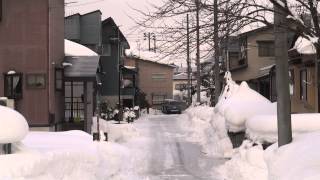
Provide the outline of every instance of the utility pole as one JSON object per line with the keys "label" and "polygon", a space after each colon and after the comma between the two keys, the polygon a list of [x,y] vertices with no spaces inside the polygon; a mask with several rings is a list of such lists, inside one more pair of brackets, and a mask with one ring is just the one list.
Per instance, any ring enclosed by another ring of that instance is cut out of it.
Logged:
{"label": "utility pole", "polygon": [[190,90],[191,92],[190,76],[190,49],[189,42],[190,44],[189,37],[189,14],[187,14],[187,74],[188,78],[187,87],[188,105],[192,104],[191,103],[191,94]]}
{"label": "utility pole", "polygon": [[197,102],[200,102],[200,86],[201,82],[200,75],[200,41],[199,28],[200,30],[199,23],[199,0],[195,0],[196,6],[196,35],[197,41],[196,39],[197,43],[196,41],[197,48],[196,57],[197,73]]}
{"label": "utility pole", "polygon": [[[274,6],[274,20],[275,42],[275,50],[276,72],[276,76],[277,98],[277,107],[278,141],[278,146],[286,145],[292,141],[291,113],[290,103],[289,86],[288,60],[287,35],[287,21],[285,15],[284,17],[285,12],[281,11],[283,10],[277,6]],[[287,5],[286,0],[280,0],[283,4]]]}
{"label": "utility pole", "polygon": [[219,55],[219,45],[218,28],[218,4],[217,0],[214,0],[214,52],[215,50],[214,56],[215,64],[214,62],[215,85],[214,93],[215,95],[215,104],[217,103],[219,98],[221,86],[220,82],[220,78]]}
{"label": "utility pole", "polygon": [[121,69],[121,60],[120,55],[121,57],[120,46],[121,41],[120,38],[120,31],[119,26],[115,27],[117,28],[117,45],[118,53],[117,51],[118,61],[118,101],[119,107],[118,118],[118,122],[119,124],[121,120],[122,122],[122,117],[123,113],[122,115],[123,112],[121,98],[121,74],[122,76]]}

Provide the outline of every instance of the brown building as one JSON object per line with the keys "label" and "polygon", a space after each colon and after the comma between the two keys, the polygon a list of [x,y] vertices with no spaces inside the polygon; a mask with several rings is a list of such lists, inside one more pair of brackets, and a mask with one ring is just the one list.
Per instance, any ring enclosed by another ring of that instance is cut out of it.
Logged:
{"label": "brown building", "polygon": [[289,50],[289,68],[291,80],[291,85],[290,83],[291,91],[291,111],[294,112],[305,113],[318,112],[318,89],[316,85],[317,80],[315,64],[316,55],[306,54],[302,54],[298,53],[295,49]]}
{"label": "brown building", "polygon": [[128,66],[135,67],[137,71],[138,75],[136,81],[137,86],[142,92],[146,93],[146,98],[149,104],[153,106],[160,105],[164,99],[169,99],[173,98],[173,72],[175,67],[170,65],[155,62],[141,59],[136,57],[126,57],[125,61],[125,65]]}
{"label": "brown building", "polygon": [[15,108],[25,116],[30,126],[37,127],[49,127],[62,118],[63,109],[58,107],[64,106],[62,104],[61,92],[55,90],[55,67],[61,64],[64,58],[64,0],[0,0],[2,10],[0,16],[0,70],[1,74],[0,83],[0,96],[6,96],[15,101]]}

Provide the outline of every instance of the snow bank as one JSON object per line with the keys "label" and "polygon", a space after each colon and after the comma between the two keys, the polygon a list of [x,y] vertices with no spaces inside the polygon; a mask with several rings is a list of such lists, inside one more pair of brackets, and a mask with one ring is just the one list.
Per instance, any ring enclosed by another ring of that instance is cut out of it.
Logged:
{"label": "snow bank", "polygon": [[26,120],[21,114],[14,110],[10,108],[2,106],[0,106],[0,115],[1,113],[0,122],[0,144],[12,143],[21,141],[27,134],[29,130],[29,128],[28,124]]}
{"label": "snow bank", "polygon": [[266,180],[268,179],[268,175],[267,166],[264,160],[264,152],[262,146],[260,145],[253,146],[253,144],[248,141],[244,141],[244,143],[239,147],[230,160],[216,169],[216,171],[221,175],[220,179],[233,180]]}
{"label": "snow bank", "polygon": [[[246,132],[248,137],[254,141],[261,142],[268,142],[272,143],[277,142],[277,116],[276,114],[274,115],[258,115],[251,118],[247,121],[246,125],[247,129]],[[293,114],[291,115],[292,125],[293,136],[304,133],[318,131],[320,130],[320,114],[318,113],[310,113],[306,114]]]}
{"label": "snow bank", "polygon": [[[107,132],[108,134],[108,141],[117,142],[126,142],[130,139],[134,137],[136,137],[135,138],[140,136],[139,133],[133,124],[129,124],[125,122],[120,124],[119,125],[117,121],[107,121],[103,119],[100,118],[99,123],[100,121],[100,131]],[[93,117],[92,132],[97,132],[97,122],[96,117]]]}
{"label": "snow bank", "polygon": [[232,145],[227,135],[225,126],[224,119],[219,119],[214,116],[214,108],[203,105],[204,106],[192,106],[187,109],[184,114],[181,115],[180,120],[181,127],[185,128],[189,132],[188,136],[188,140],[194,142],[200,143],[204,152],[211,156],[227,156],[232,150]]}
{"label": "snow bank", "polygon": [[300,135],[294,138],[292,143],[278,148],[276,143],[266,150],[265,157],[268,165],[269,175],[269,180],[316,180],[320,179],[320,168],[319,164],[320,160],[320,153],[319,155],[320,147],[320,141],[317,140],[320,138],[320,132],[314,132],[308,134]]}
{"label": "snow bank", "polygon": [[97,56],[99,55],[90,49],[82,45],[66,39],[64,40],[65,50],[65,56]]}
{"label": "snow bank", "polygon": [[63,179],[67,180],[78,179],[92,180],[103,179],[127,179],[138,180],[143,179],[136,174],[135,167],[140,165],[135,158],[141,158],[142,156],[137,157],[130,148],[120,144],[111,142],[93,142],[91,135],[81,131],[68,131],[66,132],[30,132],[22,142],[13,144],[13,154],[0,156],[0,179],[21,179],[25,180],[44,179],[48,180]]}

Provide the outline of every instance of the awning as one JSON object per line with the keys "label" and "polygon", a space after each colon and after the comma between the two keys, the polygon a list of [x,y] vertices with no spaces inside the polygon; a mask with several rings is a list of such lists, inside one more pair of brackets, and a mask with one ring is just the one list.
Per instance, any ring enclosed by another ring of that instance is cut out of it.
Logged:
{"label": "awning", "polygon": [[80,56],[76,57],[72,56],[67,56],[65,57],[64,66],[64,76],[70,78],[96,78],[97,69],[99,64],[99,56]]}

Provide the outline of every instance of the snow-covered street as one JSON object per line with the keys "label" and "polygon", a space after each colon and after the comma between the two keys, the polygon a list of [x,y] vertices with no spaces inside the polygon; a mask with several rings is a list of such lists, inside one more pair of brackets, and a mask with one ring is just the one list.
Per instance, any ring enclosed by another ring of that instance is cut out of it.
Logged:
{"label": "snow-covered street", "polygon": [[181,122],[177,121],[184,119],[179,116],[187,116],[184,114],[182,115],[158,115],[150,116],[144,120],[138,121],[135,126],[140,130],[145,133],[145,135],[150,137],[150,148],[152,155],[149,160],[149,166],[146,172],[146,176],[150,179],[159,180],[157,179],[198,180],[214,180],[218,179],[212,173],[212,168],[221,164],[225,160],[210,158],[203,153],[200,145],[186,140],[186,132],[178,126]]}

